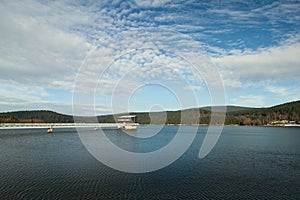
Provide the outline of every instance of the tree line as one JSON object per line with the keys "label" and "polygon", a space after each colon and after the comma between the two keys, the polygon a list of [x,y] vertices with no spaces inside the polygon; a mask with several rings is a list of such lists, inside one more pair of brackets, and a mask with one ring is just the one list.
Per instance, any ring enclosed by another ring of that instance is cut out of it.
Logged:
{"label": "tree line", "polygon": [[[282,123],[291,123],[300,124],[300,101],[296,101],[266,108],[255,108],[232,106],[227,106],[227,111],[225,121],[225,125],[250,125],[254,126],[267,125],[274,125]],[[186,124],[210,124],[211,112],[212,107],[203,107],[201,108],[194,108],[191,113],[197,113],[198,118],[192,117],[190,121],[181,117],[183,111],[168,111],[165,113],[147,113],[149,112],[129,113],[137,115],[137,122],[141,124],[162,123],[161,120],[156,119],[160,117],[167,117],[163,121],[164,124],[182,124],[183,121]],[[0,123],[73,123],[74,121],[73,116],[57,113],[52,111],[40,110],[38,111],[23,111],[0,113]],[[115,123],[116,117],[122,114],[115,116],[111,115],[97,116],[99,122],[104,123]],[[91,122],[93,118],[91,117],[77,117],[77,122],[87,122]],[[214,109],[218,111],[218,107]]]}

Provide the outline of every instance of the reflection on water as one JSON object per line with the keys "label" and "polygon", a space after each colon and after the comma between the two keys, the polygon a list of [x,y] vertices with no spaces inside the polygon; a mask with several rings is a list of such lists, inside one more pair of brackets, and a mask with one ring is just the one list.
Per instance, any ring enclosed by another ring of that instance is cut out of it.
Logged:
{"label": "reflection on water", "polygon": [[[132,174],[116,171],[100,163],[91,156],[84,147],[74,129],[65,129],[57,130],[52,134],[47,134],[45,130],[0,130],[0,195],[2,199],[76,199],[91,198],[106,199],[110,198],[127,199],[195,199],[208,198],[239,199],[243,198],[276,199],[299,199],[300,175],[300,128],[260,127],[225,127],[219,141],[211,153],[205,159],[198,159],[199,149],[203,140],[207,127],[200,127],[193,143],[185,154],[176,161],[167,167],[154,172],[142,174]],[[136,133],[132,132],[132,136],[127,135],[120,131],[114,130],[109,130],[105,133],[113,142],[125,150],[137,152],[147,152],[157,150],[170,142],[178,130],[178,126],[165,126],[161,132],[148,138],[133,138],[134,134],[142,134],[143,130],[149,134],[158,127],[141,126]]]}

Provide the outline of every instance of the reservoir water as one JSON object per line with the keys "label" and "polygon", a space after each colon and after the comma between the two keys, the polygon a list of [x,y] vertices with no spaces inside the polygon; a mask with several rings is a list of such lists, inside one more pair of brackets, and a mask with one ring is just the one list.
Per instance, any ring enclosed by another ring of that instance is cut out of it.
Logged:
{"label": "reservoir water", "polygon": [[[213,150],[203,159],[198,158],[199,150],[208,127],[199,127],[196,137],[186,152],[177,160],[168,166],[154,172],[136,174],[117,171],[99,162],[86,150],[75,129],[54,129],[53,134],[47,134],[44,129],[24,130],[0,130],[0,199],[7,199],[300,199],[300,128],[264,127],[241,127],[224,127],[222,134]],[[107,130],[106,135],[113,143],[126,150],[136,152],[148,152],[157,150],[169,143],[176,134],[178,126],[165,126],[160,133],[152,137],[136,139],[127,135],[121,131],[115,130]],[[156,129],[156,126],[139,126],[136,134]],[[164,158],[157,157],[157,162]]]}

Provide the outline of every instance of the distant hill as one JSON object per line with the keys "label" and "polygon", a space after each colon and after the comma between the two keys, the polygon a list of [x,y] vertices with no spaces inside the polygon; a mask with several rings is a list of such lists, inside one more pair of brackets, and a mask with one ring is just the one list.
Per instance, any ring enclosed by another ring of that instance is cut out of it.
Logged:
{"label": "distant hill", "polygon": [[12,112],[0,113],[0,123],[7,123],[11,122],[16,123],[20,122],[27,123],[72,123],[73,121],[73,116],[69,115],[62,114],[51,111],[43,110],[38,110],[36,111],[20,111]]}
{"label": "distant hill", "polygon": [[237,111],[228,112],[227,115],[227,119],[225,120],[233,119],[232,123],[235,124],[237,123],[241,125],[264,125],[278,123],[278,124],[283,123],[295,123],[299,124],[300,122],[300,101],[293,101],[295,102],[291,102],[266,108],[254,108]]}
{"label": "distant hill", "polygon": [[[246,125],[263,125],[274,124],[295,123],[300,124],[300,101],[295,101],[287,103],[266,108],[255,108],[236,106],[226,106],[227,110],[225,124],[227,125],[231,124]],[[0,123],[36,122],[53,123],[70,123],[74,122],[73,117],[74,116],[57,113],[52,111],[39,110],[37,111],[23,111],[0,113]],[[209,124],[210,120],[211,111],[212,107],[206,106],[207,107],[195,108],[191,108],[200,114],[199,123],[202,124]],[[166,113],[167,115],[166,124],[181,124],[181,110],[177,111],[167,111]],[[137,114],[137,122],[143,124],[147,124],[151,123],[150,115],[155,116],[159,116],[159,113],[138,112],[134,113],[134,112],[129,114]],[[113,115],[107,115],[103,116],[97,116],[99,122],[106,123],[112,122],[111,123],[115,122]],[[79,117],[80,121],[85,122],[91,121],[92,117]],[[218,106],[213,109],[218,112],[218,110],[222,107]],[[192,124],[194,122],[189,122]]]}
{"label": "distant hill", "polygon": [[[227,113],[228,112],[240,111],[253,109],[255,108],[247,107],[238,106],[234,106],[228,105],[230,106],[226,106]],[[212,107],[211,106],[207,106],[205,107],[201,107],[200,109],[204,110],[211,111]],[[215,111],[222,110],[223,110],[224,106],[214,106]]]}
{"label": "distant hill", "polygon": [[[227,111],[226,115],[225,124],[228,125],[251,125],[255,126],[260,125],[270,125],[286,123],[293,123],[300,124],[300,101],[295,101],[287,103],[266,108],[256,108],[236,106],[226,106]],[[199,124],[210,124],[211,111],[212,107],[208,106],[207,107],[193,108],[193,110],[199,112],[200,116],[199,120]],[[181,124],[181,111],[167,111],[167,117],[166,124]],[[149,113],[144,112],[142,113],[130,113],[137,115],[138,123],[145,124],[150,123]],[[112,115],[102,116],[98,120],[105,119],[107,117],[112,118]],[[214,107],[215,112],[222,110],[220,106]]]}

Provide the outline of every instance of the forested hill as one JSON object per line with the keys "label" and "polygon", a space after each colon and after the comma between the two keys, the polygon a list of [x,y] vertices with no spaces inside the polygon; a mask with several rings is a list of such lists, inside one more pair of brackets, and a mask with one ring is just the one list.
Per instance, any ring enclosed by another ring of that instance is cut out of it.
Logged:
{"label": "forested hill", "polygon": [[0,113],[0,123],[72,123],[73,121],[73,116],[69,115],[62,114],[51,111],[42,110],[39,110],[35,111],[20,111],[12,112]]}
{"label": "forested hill", "polygon": [[291,102],[267,108],[254,108],[236,111],[228,112],[227,115],[226,120],[226,124],[230,124],[251,125],[261,125],[274,124],[272,125],[280,124],[284,124],[291,123],[300,124],[300,101],[293,101],[295,102]]}
{"label": "forested hill", "polygon": [[[254,108],[235,106],[226,106],[227,111],[226,115],[225,124],[228,125],[234,124],[239,125],[274,125],[287,124],[291,123],[300,124],[300,101],[291,102],[279,105],[266,108]],[[199,120],[199,124],[210,124],[211,107],[203,107],[201,108],[194,108],[199,110],[200,116]],[[181,111],[167,111],[167,124],[180,124]],[[131,113],[137,115],[138,122],[146,124],[150,123],[150,118],[148,113]],[[220,106],[214,107],[215,112],[222,110]],[[103,116],[102,119],[107,119],[105,118],[109,116]]]}
{"label": "forested hill", "polygon": [[[252,125],[274,125],[290,123],[300,124],[300,101],[295,101],[267,108],[254,108],[234,106],[227,106],[227,112],[226,117],[225,124]],[[34,123],[49,123],[53,122],[62,123],[69,123],[73,122],[73,116],[69,115],[60,114],[52,111],[47,111],[42,110],[38,111],[22,111],[14,112],[0,113],[0,123],[17,123],[21,122]],[[211,111],[211,107],[203,107],[201,108],[193,108],[200,113],[199,124],[209,124],[210,120]],[[181,111],[168,111],[167,114],[166,124],[181,124]],[[151,123],[150,117],[149,113],[146,112],[132,113],[137,115],[137,122],[143,124],[147,124]],[[104,116],[98,116],[99,122],[115,122],[113,115],[106,115]],[[90,121],[91,117],[83,117],[80,119],[84,122]],[[156,114],[151,116],[160,116],[157,112]],[[219,107],[214,107],[217,112]]]}

